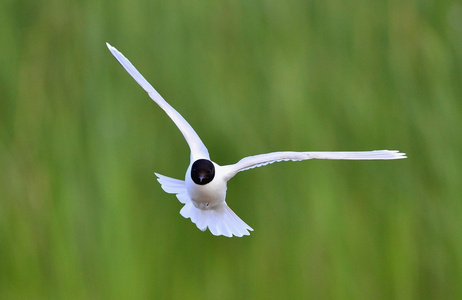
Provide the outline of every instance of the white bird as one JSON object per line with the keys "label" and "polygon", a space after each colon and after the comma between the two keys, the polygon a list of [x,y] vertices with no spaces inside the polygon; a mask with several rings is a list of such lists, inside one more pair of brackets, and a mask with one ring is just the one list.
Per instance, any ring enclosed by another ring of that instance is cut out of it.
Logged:
{"label": "white bird", "polygon": [[165,192],[176,195],[179,201],[184,204],[180,212],[183,217],[188,218],[202,231],[209,229],[214,236],[224,235],[228,237],[249,235],[253,229],[239,218],[228,206],[225,200],[227,188],[227,182],[239,172],[277,162],[284,161],[299,161],[311,159],[350,160],[389,160],[406,158],[406,154],[395,151],[384,150],[349,152],[276,152],[246,157],[232,165],[221,166],[211,160],[207,149],[197,134],[187,121],[171,106],[161,96],[146,80],[125,56],[115,48],[106,42],[108,48],[114,56],[125,69],[159,106],[166,112],[182,133],[191,150],[190,163],[187,169],[184,181],[172,178],[155,173],[162,188]]}

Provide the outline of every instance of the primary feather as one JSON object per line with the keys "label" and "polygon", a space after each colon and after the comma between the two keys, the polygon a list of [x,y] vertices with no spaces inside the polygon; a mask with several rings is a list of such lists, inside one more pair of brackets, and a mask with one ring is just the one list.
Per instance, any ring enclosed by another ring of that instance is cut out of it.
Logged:
{"label": "primary feather", "polygon": [[163,109],[176,125],[182,133],[190,148],[191,152],[191,159],[196,160],[200,158],[205,158],[209,159],[209,154],[207,149],[197,134],[187,121],[170,105],[166,102],[163,98],[141,74],[125,56],[110,44],[106,43],[108,48],[116,59],[135,80],[148,94],[153,101],[154,101]]}

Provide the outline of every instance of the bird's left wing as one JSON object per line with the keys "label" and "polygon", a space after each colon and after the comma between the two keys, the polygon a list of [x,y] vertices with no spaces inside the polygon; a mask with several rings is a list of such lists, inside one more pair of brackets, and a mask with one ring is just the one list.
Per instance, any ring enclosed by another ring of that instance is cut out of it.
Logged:
{"label": "bird's left wing", "polygon": [[167,114],[181,131],[189,146],[191,151],[191,160],[194,161],[200,158],[210,159],[208,151],[198,135],[186,120],[171,106],[165,101],[162,97],[152,86],[139,72],[125,56],[110,44],[106,43],[108,48],[113,55],[126,70],[148,94]]}
{"label": "bird's left wing", "polygon": [[228,180],[241,171],[263,166],[276,162],[285,161],[299,161],[311,159],[347,160],[389,160],[406,158],[406,155],[396,150],[377,150],[373,151],[362,151],[340,152],[291,152],[287,151],[283,152],[275,152],[246,157],[233,165],[222,166],[226,179]]}

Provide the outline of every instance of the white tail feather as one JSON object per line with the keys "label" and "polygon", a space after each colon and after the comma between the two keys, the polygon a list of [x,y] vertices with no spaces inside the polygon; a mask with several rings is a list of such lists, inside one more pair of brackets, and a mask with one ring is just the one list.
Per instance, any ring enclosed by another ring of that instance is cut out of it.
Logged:
{"label": "white tail feather", "polygon": [[180,214],[185,218],[189,218],[200,230],[205,231],[208,227],[212,234],[217,236],[222,235],[229,237],[235,236],[240,237],[246,235],[250,235],[249,230],[253,232],[253,229],[240,219],[228,206],[225,202],[210,209],[204,210],[195,207],[189,195],[184,181],[172,178],[155,173],[162,188],[165,192],[176,195],[180,202],[184,204],[183,208],[180,210]]}
{"label": "white tail feather", "polygon": [[224,203],[211,209],[203,210],[195,207],[192,202],[185,203],[185,206],[181,209],[180,213],[183,217],[188,218],[201,230],[204,231],[208,228],[212,234],[217,236],[222,235],[229,237],[235,236],[240,237],[246,235],[250,235],[249,230],[252,231],[254,230],[244,222],[230,209],[226,203]]}

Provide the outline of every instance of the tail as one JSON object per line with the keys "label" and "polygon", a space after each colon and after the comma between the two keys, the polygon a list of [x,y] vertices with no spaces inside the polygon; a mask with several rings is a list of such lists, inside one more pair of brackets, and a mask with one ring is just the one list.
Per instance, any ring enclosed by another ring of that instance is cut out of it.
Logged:
{"label": "tail", "polygon": [[245,235],[250,235],[249,230],[253,232],[253,229],[240,219],[228,206],[226,202],[207,210],[203,210],[196,207],[189,196],[186,187],[185,182],[181,180],[171,178],[155,173],[164,191],[168,193],[175,194],[181,203],[185,204],[180,213],[183,217],[188,218],[201,230],[205,231],[208,227],[213,235],[218,236],[223,235],[227,237],[238,236],[236,237],[241,237]]}
{"label": "tail", "polygon": [[205,231],[208,227],[213,235],[218,236],[223,235],[229,237],[235,236],[240,237],[246,235],[250,235],[249,230],[252,231],[254,230],[244,222],[230,209],[226,203],[213,207],[212,209],[204,210],[198,208],[190,201],[181,209],[180,213],[183,217],[188,218],[201,230]]}

